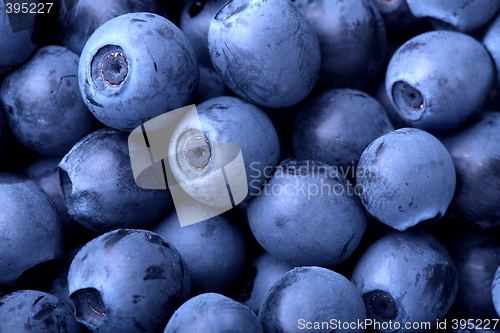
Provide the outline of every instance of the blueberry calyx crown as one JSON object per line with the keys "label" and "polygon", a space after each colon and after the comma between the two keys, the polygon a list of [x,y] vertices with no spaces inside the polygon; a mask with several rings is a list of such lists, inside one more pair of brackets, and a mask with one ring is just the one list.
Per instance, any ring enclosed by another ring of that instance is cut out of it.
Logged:
{"label": "blueberry calyx crown", "polygon": [[370,298],[369,303],[370,308],[373,313],[379,317],[384,320],[392,320],[396,319],[399,315],[398,307],[395,301],[390,297],[385,294],[377,293]]}
{"label": "blueberry calyx crown", "polygon": [[[114,90],[123,86],[127,80],[130,69],[129,61],[123,49],[117,45],[106,45],[98,50],[91,61],[90,68],[91,79],[97,90],[106,91],[110,88]],[[87,84],[90,85],[90,84],[87,80]]]}
{"label": "blueberry calyx crown", "polygon": [[423,96],[420,91],[414,88],[410,85],[406,83],[403,87],[401,91],[402,97],[405,102],[407,106],[414,110],[418,110],[423,108],[424,101],[423,100]]}
{"label": "blueberry calyx crown", "polygon": [[212,155],[210,143],[204,138],[200,136],[195,136],[186,144],[185,153],[186,159],[188,163],[193,169],[198,170],[202,170],[206,169],[209,165],[212,159]]}
{"label": "blueberry calyx crown", "polygon": [[80,289],[71,294],[70,297],[75,307],[75,318],[80,322],[85,322],[89,328],[99,330],[106,320],[107,314],[107,310],[99,291],[93,288],[87,288],[85,289]]}
{"label": "blueberry calyx crown", "polygon": [[101,299],[99,298],[95,298],[93,293],[89,291],[86,292],[86,293],[88,305],[90,310],[94,313],[100,316],[105,317],[106,315],[105,309]]}
{"label": "blueberry calyx crown", "polygon": [[392,92],[392,96],[394,103],[397,108],[399,113],[407,120],[416,121],[420,119],[425,111],[425,99],[423,93],[408,83],[404,81],[398,81],[393,85]]}
{"label": "blueberry calyx crown", "polygon": [[101,75],[104,81],[108,84],[115,87],[123,84],[127,77],[128,73],[128,60],[125,54],[119,51],[117,52],[113,52],[105,56],[102,61],[101,68]]}

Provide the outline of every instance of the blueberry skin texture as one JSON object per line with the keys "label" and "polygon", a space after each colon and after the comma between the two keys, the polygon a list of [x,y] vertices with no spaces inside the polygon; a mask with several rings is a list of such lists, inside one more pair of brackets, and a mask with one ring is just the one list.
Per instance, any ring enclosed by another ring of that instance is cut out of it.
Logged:
{"label": "blueberry skin texture", "polygon": [[96,120],[88,110],[79,92],[78,79],[78,69],[79,57],[64,47],[58,46],[47,46],[37,50],[34,56],[27,63],[17,70],[6,76],[0,90],[0,99],[5,112],[9,127],[18,141],[26,147],[42,155],[61,156],[68,152],[75,143],[95,130]]}
{"label": "blueberry skin texture", "polygon": [[499,225],[500,221],[500,176],[500,113],[485,111],[475,118],[471,124],[448,135],[442,136],[441,140],[450,153],[455,166],[457,177],[457,187],[450,208],[450,212],[457,217],[467,220],[474,226],[484,229]]}
{"label": "blueberry skin texture", "polygon": [[330,267],[338,264],[350,256],[359,243],[367,225],[365,213],[353,186],[341,173],[323,163],[306,160],[288,159],[278,165],[274,174],[256,197],[249,202],[248,211],[248,221],[253,234],[261,246],[272,255],[288,264],[296,266],[312,265]]}
{"label": "blueberry skin texture", "polygon": [[261,325],[256,315],[247,307],[225,296],[215,293],[205,293],[192,298],[180,306],[169,321],[163,333],[196,333],[200,332],[213,333],[223,332],[240,333],[252,332],[253,333],[264,333]]}
{"label": "blueberry skin texture", "polygon": [[496,85],[497,89],[500,88],[500,27],[500,16],[497,16],[488,27],[482,38],[482,42],[485,47],[488,51],[495,64],[496,72],[497,73],[496,80]]}
{"label": "blueberry skin texture", "polygon": [[225,293],[235,286],[242,275],[246,266],[247,251],[245,237],[231,222],[222,216],[217,216],[201,222],[181,227],[177,214],[174,209],[153,225],[150,230],[159,235],[176,248],[184,259],[189,269],[191,277],[191,294],[195,295],[208,292]]}
{"label": "blueberry skin texture", "polygon": [[0,284],[10,286],[22,286],[36,281],[45,275],[55,262],[62,259],[64,242],[61,221],[55,206],[49,197],[38,184],[19,174],[7,173],[0,173],[0,196],[2,203],[2,213],[0,217],[0,274]]}
{"label": "blueberry skin texture", "polygon": [[130,13],[111,19],[96,30],[86,43],[81,55],[78,76],[80,91],[87,106],[98,120],[110,127],[130,132],[143,122],[169,111],[188,105],[191,101],[197,88],[199,77],[198,62],[189,42],[181,30],[164,17],[149,13]]}
{"label": "blueberry skin texture", "polygon": [[462,33],[447,31],[431,31],[417,36],[409,40],[399,48],[393,56],[388,66],[386,76],[386,90],[400,116],[413,127],[432,132],[442,132],[455,129],[481,110],[488,98],[494,84],[495,67],[486,49],[475,39]]}
{"label": "blueberry skin texture", "polygon": [[[5,2],[0,2],[0,36],[3,36],[0,39],[0,60],[0,75],[12,72],[13,71],[27,61],[35,50],[37,45],[37,35],[38,27],[31,28],[14,33],[12,30],[8,16],[6,12]],[[26,4],[32,1],[25,1]]]}
{"label": "blueberry skin texture", "polygon": [[57,18],[57,26],[58,36],[61,44],[76,54],[80,55],[87,41],[95,30],[106,22],[115,17],[129,13],[142,12],[148,12],[157,14],[168,18],[169,17],[164,5],[159,0],[112,0],[104,2],[97,0],[78,0],[76,6]]}
{"label": "blueberry skin texture", "polygon": [[342,167],[345,176],[351,179],[355,177],[355,165],[366,147],[375,139],[394,130],[386,111],[376,99],[361,91],[349,89],[336,89],[327,91],[318,96],[305,106],[295,120],[295,127],[292,139],[294,153],[297,158],[304,159],[318,160],[332,166]]}
{"label": "blueberry skin texture", "polygon": [[136,185],[131,167],[128,146],[128,133],[112,129],[101,129],[89,135],[77,143],[63,158],[59,164],[59,173],[64,202],[71,217],[84,226],[93,231],[101,234],[114,229],[123,228],[142,228],[158,219],[170,206],[172,199],[169,191],[143,189]]}
{"label": "blueberry skin texture", "polygon": [[268,1],[264,0],[233,0],[226,3],[214,17],[210,25],[208,39],[210,56],[214,67],[223,78],[225,83],[240,97],[256,105],[274,108],[286,107],[298,103],[309,94],[317,82],[321,63],[320,47],[316,34],[311,25],[302,12],[289,0]]}
{"label": "blueberry skin texture", "polygon": [[357,175],[357,185],[361,200],[366,209],[381,222],[401,232],[426,220],[436,220],[444,215],[453,197],[456,183],[456,176],[452,158],[441,142],[430,134],[422,130],[411,128],[402,128],[376,139],[365,149],[358,163]]}
{"label": "blueberry skin texture", "polygon": [[102,235],[88,243],[80,250],[71,263],[68,275],[69,296],[76,308],[75,318],[94,332],[121,332],[125,333],[142,332],[157,332],[164,328],[169,318],[180,305],[188,299],[190,290],[190,275],[186,264],[177,250],[159,236],[147,230],[119,229]]}
{"label": "blueberry skin texture", "polygon": [[33,290],[20,290],[6,295],[0,299],[0,332],[32,333],[30,332],[44,333],[58,333],[62,332],[69,333],[80,333],[80,327],[78,323],[75,319],[70,308],[55,296],[44,292]]}
{"label": "blueberry skin texture", "polygon": [[200,65],[207,67],[211,69],[213,68],[208,47],[208,32],[212,19],[227,1],[228,0],[190,0],[184,7],[180,17],[179,26],[186,36],[192,46]]}
{"label": "blueberry skin texture", "polygon": [[318,36],[321,52],[322,61],[319,81],[329,88],[342,88],[347,87],[360,89],[368,85],[375,77],[382,65],[386,51],[386,32],[383,20],[378,9],[368,0],[335,1],[331,0],[295,0],[294,2],[309,20]]}
{"label": "blueberry skin texture", "polygon": [[259,308],[266,294],[275,283],[287,272],[295,268],[294,266],[286,264],[266,252],[259,256],[252,264],[245,276],[245,282],[241,287],[238,294],[238,301],[244,305],[249,307],[254,313],[258,314]]}
{"label": "blueberry skin texture", "polygon": [[487,23],[490,19],[494,17],[500,7],[500,0],[407,0],[408,5],[413,15],[419,18],[427,18],[436,29],[441,29],[454,30],[462,32],[470,32],[478,28]]}
{"label": "blueberry skin texture", "polygon": [[[351,280],[361,294],[365,303],[367,312],[367,318],[382,322],[392,320],[393,325],[398,322],[403,332],[424,332],[426,328],[414,329],[405,329],[405,323],[428,322],[432,325],[444,317],[454,302],[457,293],[458,283],[456,267],[450,255],[444,246],[433,236],[424,232],[407,231],[407,232],[393,232],[381,238],[371,245],[360,258],[353,272]],[[393,330],[379,330],[383,332],[390,332]]]}
{"label": "blueberry skin texture", "polygon": [[[273,286],[266,295],[259,309],[259,319],[265,332],[303,332],[305,327],[300,328],[301,319],[307,323],[323,322],[335,319],[345,322],[364,322],[366,315],[365,306],[359,293],[350,281],[340,274],[325,268],[315,267],[297,267],[287,273],[277,282]],[[329,333],[336,328],[329,325],[325,327],[314,328],[314,332],[322,332]],[[363,332],[363,329],[341,329],[345,332]]]}
{"label": "blueberry skin texture", "polygon": [[[265,170],[273,170],[278,162],[280,148],[278,135],[269,117],[259,108],[239,98],[225,96],[211,99],[196,106],[203,133],[199,133],[199,129],[196,125],[192,126],[189,119],[180,122],[177,126],[178,131],[173,134],[170,145],[170,151],[176,151],[169,158],[170,166],[178,182],[181,183],[193,178],[188,177],[200,177],[206,174],[206,170],[190,170],[195,176],[187,175],[181,168],[181,163],[188,163],[184,149],[177,151],[178,141],[183,138],[183,134],[187,132],[193,137],[202,136],[209,142],[228,142],[236,144],[240,147],[245,166],[248,188],[247,200],[258,192],[266,179]],[[205,191],[198,182],[187,185],[184,182],[183,186],[190,186],[186,191],[197,200],[212,205],[214,198],[204,196]],[[202,180],[204,186],[210,186],[210,179],[207,177]],[[223,156],[214,156],[213,160],[224,160]]]}
{"label": "blueberry skin texture", "polygon": [[77,245],[85,243],[96,236],[96,235],[79,223],[74,220],[68,213],[68,209],[64,203],[62,191],[59,176],[59,170],[58,165],[61,160],[61,157],[43,157],[28,167],[23,174],[28,178],[33,180],[40,185],[53,201],[61,218],[65,242],[65,250],[72,249]]}
{"label": "blueberry skin texture", "polygon": [[500,264],[500,239],[497,235],[493,234],[488,231],[473,231],[469,230],[461,233],[443,238],[444,244],[448,249],[456,265],[458,274],[458,282],[459,286],[457,295],[450,312],[454,314],[456,318],[488,319],[499,318],[495,310],[491,294],[491,287],[496,270]]}

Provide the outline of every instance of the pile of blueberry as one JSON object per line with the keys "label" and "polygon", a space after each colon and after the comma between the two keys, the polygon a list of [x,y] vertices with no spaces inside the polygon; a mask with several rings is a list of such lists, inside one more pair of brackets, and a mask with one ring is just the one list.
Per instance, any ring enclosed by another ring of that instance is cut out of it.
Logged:
{"label": "pile of blueberry", "polygon": [[[500,0],[57,0],[0,0],[0,333],[45,332],[269,333],[308,332],[459,332],[500,331],[500,179]],[[134,133],[139,133],[142,149],[131,144]],[[187,217],[193,221],[207,215],[201,222],[184,225]]]}

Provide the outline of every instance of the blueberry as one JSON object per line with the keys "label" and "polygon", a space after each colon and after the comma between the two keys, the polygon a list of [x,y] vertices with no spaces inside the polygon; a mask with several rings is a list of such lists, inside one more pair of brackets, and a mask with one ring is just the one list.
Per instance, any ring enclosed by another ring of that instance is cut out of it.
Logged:
{"label": "blueberry", "polygon": [[378,101],[364,92],[348,89],[338,89],[325,92],[313,99],[301,112],[295,120],[295,128],[292,139],[295,156],[300,159],[309,159],[322,161],[330,165],[340,167],[344,176],[350,179],[355,179],[355,166],[359,158],[368,144],[377,138],[394,130],[387,114]]}
{"label": "blueberry", "polygon": [[69,298],[74,302],[76,319],[95,332],[121,332],[125,333],[140,332],[156,332],[163,328],[177,307],[187,300],[190,292],[190,276],[186,265],[178,251],[159,236],[149,231],[128,229],[119,229],[102,235],[88,243],[80,250],[71,263],[68,275]]}
{"label": "blueberry", "polygon": [[491,294],[491,287],[496,270],[500,265],[500,240],[496,234],[493,234],[488,231],[474,231],[469,230],[450,235],[448,231],[445,238],[443,238],[443,242],[447,247],[457,267],[458,279],[458,283],[459,287],[456,299],[451,310],[456,318],[490,319],[499,318],[495,311]]}
{"label": "blueberry", "polygon": [[[208,33],[211,21],[214,16],[228,0],[190,0],[183,8],[180,18],[179,26],[186,36],[193,48],[200,65],[210,68],[212,67],[208,46]],[[203,82],[200,78],[200,83]]]}
{"label": "blueberry", "polygon": [[58,298],[50,294],[44,292],[32,290],[20,290],[6,295],[0,299],[0,332],[32,333],[30,332],[44,333],[57,333],[61,332],[74,333],[80,333],[80,328],[69,307]]}
{"label": "blueberry", "polygon": [[127,143],[128,133],[110,129],[102,129],[89,135],[77,143],[64,157],[59,164],[60,172],[60,180],[64,202],[71,217],[94,232],[103,233],[115,229],[125,227],[141,228],[151,223],[161,216],[167,209],[172,201],[169,191],[143,189],[136,185],[131,167]]}
{"label": "blueberry", "polygon": [[42,155],[62,156],[69,151],[74,144],[95,129],[96,121],[85,105],[79,92],[78,81],[78,67],[79,57],[62,46],[47,46],[37,50],[32,59],[19,69],[6,76],[0,90],[0,97],[10,129],[18,141],[28,148]]}
{"label": "blueberry", "polygon": [[321,62],[320,81],[330,88],[338,88],[347,87],[360,89],[368,85],[375,77],[383,62],[386,50],[386,32],[383,20],[378,9],[368,0],[333,1],[329,0],[294,0],[295,3],[309,20],[318,36],[321,50]]}
{"label": "blueberry", "polygon": [[164,16],[168,18],[168,14],[164,4],[157,0],[110,0],[103,2],[96,0],[77,0],[75,6],[66,12],[58,18],[58,35],[62,45],[66,47],[76,54],[80,55],[87,41],[95,30],[112,18],[129,13],[144,12],[149,12]]}
{"label": "blueberry", "polygon": [[364,151],[359,161],[356,174],[358,190],[362,201],[366,209],[375,217],[382,222],[398,230],[403,231],[421,222],[429,220],[437,220],[444,215],[454,195],[456,178],[454,165],[449,153],[439,140],[430,134],[422,130],[411,128],[402,128],[374,140]]}
{"label": "blueberry", "polygon": [[315,32],[306,18],[290,0],[231,0],[226,3],[211,21],[208,38],[210,55],[214,67],[231,89],[242,98],[257,105],[276,108],[289,106],[297,103],[306,97],[317,82],[321,61],[320,47]]}
{"label": "blueberry", "polygon": [[494,83],[494,65],[487,51],[478,41],[471,37],[457,32],[443,31],[432,31],[417,36],[409,40],[399,48],[393,56],[388,66],[386,78],[386,90],[401,117],[414,127],[420,128],[430,132],[446,131],[456,128],[464,123],[481,109],[487,100]]}
{"label": "blueberry", "polygon": [[272,256],[268,253],[264,253],[257,258],[252,264],[245,275],[244,282],[240,288],[238,295],[238,301],[247,306],[255,313],[258,314],[259,308],[266,294],[273,285],[286,273],[294,268],[294,266],[286,264]]}
{"label": "blueberry", "polygon": [[420,18],[425,18],[429,20],[433,26],[437,29],[457,30],[463,32],[469,32],[480,27],[485,24],[494,17],[500,7],[500,0],[407,0],[408,5],[413,15]]}
{"label": "blueberry", "polygon": [[[7,9],[3,0],[0,4],[0,50],[3,50],[0,53],[0,75],[1,75],[11,72],[28,60],[28,59],[36,49],[37,43],[38,26],[32,27],[19,31],[14,31],[10,21],[9,15],[7,15]],[[24,1],[28,4],[32,1]],[[15,17],[16,14],[12,15]]]}
{"label": "blueberry", "polygon": [[257,197],[250,202],[248,208],[248,221],[254,236],[262,247],[272,255],[288,264],[297,266],[312,265],[328,267],[336,265],[349,257],[357,246],[366,228],[366,218],[355,189],[351,184],[338,170],[323,163],[306,160],[289,159],[282,162],[277,167],[273,176],[262,189]]}
{"label": "blueberry", "polygon": [[343,276],[326,268],[314,267],[297,267],[284,275],[279,281],[275,283],[266,295],[259,309],[259,318],[265,332],[300,332],[305,329],[310,332],[334,332],[340,330],[344,332],[363,332],[362,328],[342,328],[342,323],[364,322],[366,313],[362,298],[351,282]]}
{"label": "blueberry", "polygon": [[151,227],[151,231],[155,232],[176,248],[184,259],[189,269],[191,277],[191,294],[195,295],[207,292],[216,292],[221,293],[228,292],[237,282],[242,275],[246,265],[247,253],[245,239],[241,232],[228,220],[220,215],[198,223],[181,227],[176,211],[171,211]]}
{"label": "blueberry", "polygon": [[23,176],[10,173],[0,173],[0,196],[2,203],[0,218],[0,284],[12,286],[22,286],[36,281],[45,275],[49,270],[63,255],[63,238],[62,225],[56,208],[52,201],[39,185]]}
{"label": "blueberry", "polygon": [[[434,237],[424,232],[398,232],[394,232],[379,239],[368,248],[359,260],[353,272],[351,280],[361,294],[365,303],[367,314],[367,319],[378,322],[379,326],[372,326],[377,330],[383,332],[405,331],[410,332],[423,332],[428,330],[444,317],[454,302],[458,288],[457,271],[452,259],[445,247]],[[413,325],[415,323],[424,323],[428,323],[429,327]],[[392,326],[387,326],[390,320]]]}
{"label": "blueberry", "polygon": [[189,300],[179,307],[170,320],[165,328],[164,333],[185,333],[197,332],[216,333],[220,332],[243,333],[249,332],[256,333],[263,333],[262,327],[256,315],[247,307],[225,296],[214,293],[206,293],[197,296]]}
{"label": "blueberry", "polygon": [[[213,196],[206,197],[207,185],[212,186],[217,179],[215,171],[226,166],[228,162],[233,160],[232,151],[221,149],[215,150],[216,143],[230,142],[239,146],[243,158],[248,186],[248,192],[247,199],[259,191],[266,178],[263,171],[273,169],[278,162],[279,154],[279,139],[272,123],[267,115],[257,107],[236,97],[217,97],[199,104],[196,108],[199,118],[186,116],[178,125],[172,137],[169,150],[174,153],[169,155],[169,164],[178,183],[194,198],[209,205],[218,207],[218,204]],[[205,142],[207,149],[214,154],[203,155],[202,159],[195,161],[191,155],[194,149],[187,149],[195,142]],[[188,182],[194,178],[198,178],[198,182]],[[220,189],[226,194],[226,188]],[[222,200],[220,206],[226,201]],[[224,199],[223,194],[219,198]],[[226,170],[227,175],[231,172]]]}
{"label": "blueberry", "polygon": [[87,41],[81,55],[78,78],[81,93],[88,108],[104,124],[117,129],[131,131],[145,121],[164,113],[184,106],[190,103],[195,93],[199,77],[198,62],[189,42],[183,33],[175,25],[165,18],[151,13],[131,13],[114,18],[99,27]]}
{"label": "blueberry", "polygon": [[495,226],[500,224],[500,180],[500,161],[498,157],[500,153],[500,112],[483,112],[468,126],[448,135],[442,136],[441,140],[450,153],[454,163],[457,175],[457,188],[450,206],[450,211],[453,215],[470,222],[476,227],[485,228]]}

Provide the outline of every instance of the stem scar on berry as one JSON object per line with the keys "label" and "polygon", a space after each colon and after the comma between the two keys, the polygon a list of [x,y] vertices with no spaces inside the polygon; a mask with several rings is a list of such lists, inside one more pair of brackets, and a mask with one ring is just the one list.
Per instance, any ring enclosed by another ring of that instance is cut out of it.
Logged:
{"label": "stem scar on berry", "polygon": [[204,138],[200,136],[196,136],[190,140],[187,144],[185,149],[185,153],[186,159],[191,167],[192,168],[198,171],[206,169],[209,165],[212,159],[212,155],[210,143]]}
{"label": "stem scar on berry", "polygon": [[396,319],[399,315],[398,308],[394,300],[390,297],[384,294],[375,294],[370,298],[369,305],[372,312],[379,317],[384,320],[392,320]]}
{"label": "stem scar on berry", "polygon": [[423,108],[424,104],[422,93],[408,84],[403,85],[402,93],[402,97],[408,107],[409,107],[413,110],[419,110]]}
{"label": "stem scar on berry", "polygon": [[101,76],[104,81],[108,84],[115,87],[122,85],[125,81],[128,75],[128,60],[125,54],[119,51],[113,52],[105,56],[102,61],[101,68]]}

